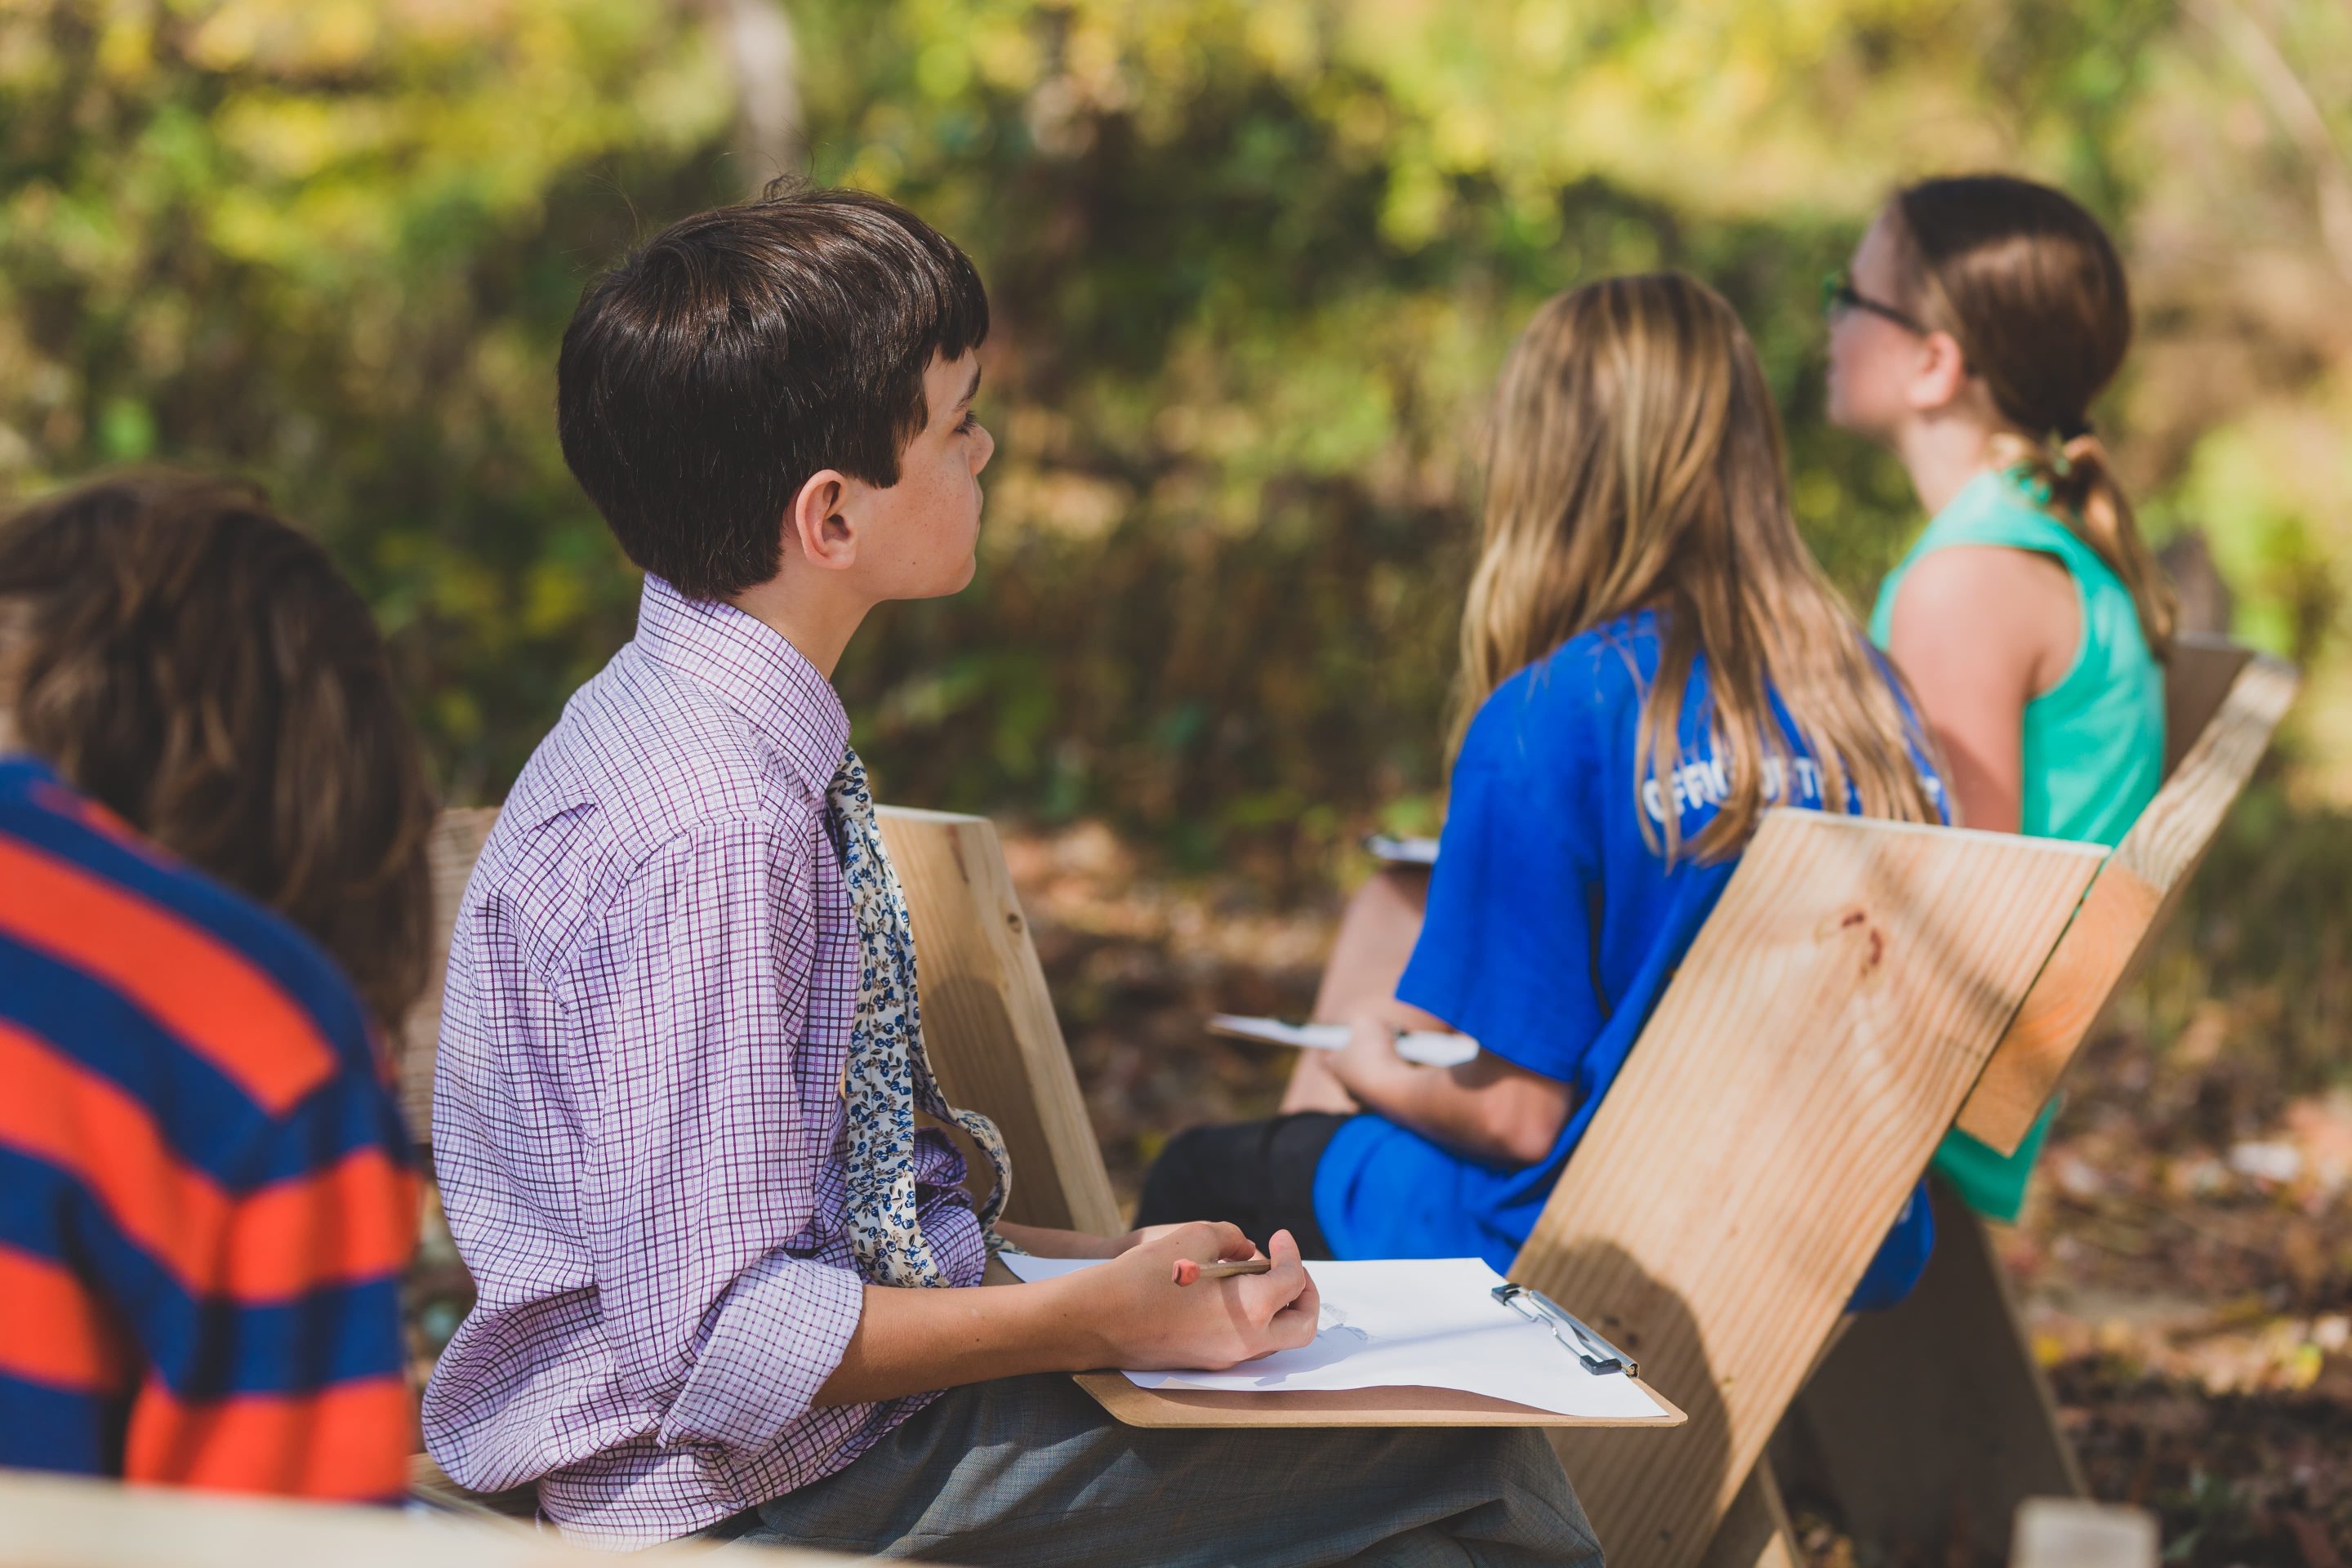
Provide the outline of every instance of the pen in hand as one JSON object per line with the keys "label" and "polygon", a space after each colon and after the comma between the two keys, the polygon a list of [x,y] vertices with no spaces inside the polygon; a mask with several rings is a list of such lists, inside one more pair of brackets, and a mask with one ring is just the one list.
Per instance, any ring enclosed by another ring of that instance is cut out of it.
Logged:
{"label": "pen in hand", "polygon": [[1244,1260],[1211,1262],[1204,1264],[1189,1259],[1177,1259],[1173,1266],[1172,1283],[1181,1286],[1203,1279],[1217,1279],[1231,1277],[1263,1274],[1271,1271],[1274,1266],[1271,1258],[1261,1257]]}

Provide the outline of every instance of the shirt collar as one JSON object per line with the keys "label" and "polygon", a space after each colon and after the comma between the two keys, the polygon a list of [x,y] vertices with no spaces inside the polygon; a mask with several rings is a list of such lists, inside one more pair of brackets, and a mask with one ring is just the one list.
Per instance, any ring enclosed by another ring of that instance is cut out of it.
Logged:
{"label": "shirt collar", "polygon": [[648,658],[711,689],[781,749],[820,798],[824,795],[844,757],[850,729],[847,714],[831,684],[785,637],[760,620],[724,602],[689,599],[656,574],[645,577],[635,642]]}

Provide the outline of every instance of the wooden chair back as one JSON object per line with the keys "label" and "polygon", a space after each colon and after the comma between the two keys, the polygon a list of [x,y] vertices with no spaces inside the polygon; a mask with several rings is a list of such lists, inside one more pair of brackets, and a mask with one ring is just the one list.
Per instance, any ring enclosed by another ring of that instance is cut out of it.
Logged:
{"label": "wooden chair back", "polygon": [[916,936],[919,995],[929,1057],[950,1103],[988,1114],[1006,1140],[1014,1178],[1005,1217],[1022,1223],[1110,1236],[1122,1228],[1121,1215],[994,825],[985,817],[884,806],[877,812],[887,847],[904,888]]}
{"label": "wooden chair back", "polygon": [[1630,1352],[1691,1419],[1675,1433],[1556,1434],[1563,1458],[1603,1542],[1627,1561],[1671,1568],[1701,1563],[1872,1258],[2096,870],[2103,853],[2095,847],[1799,812],[1770,812],[1623,1067],[1511,1272],[1514,1279],[1555,1295]]}
{"label": "wooden chair back", "polygon": [[[1937,1191],[1938,1249],[1916,1292],[1895,1310],[1855,1321],[1802,1392],[1797,1425],[1811,1484],[1834,1499],[1849,1531],[1863,1552],[1998,1562],[2023,1499],[2085,1496],[2084,1480],[2038,1363],[2010,1280],[1985,1223],[1948,1191]],[[1958,1118],[1960,1127],[2007,1152],[2029,1131],[2065,1068],[2158,932],[2259,759],[2296,689],[2293,670],[2225,641],[2184,638],[2168,667],[2168,781],[2101,870]]]}
{"label": "wooden chair back", "polygon": [[2230,643],[2184,638],[2168,667],[2168,779],[2104,867],[1957,1120],[1962,1129],[2003,1152],[2012,1152],[2038,1118],[2065,1068],[2135,967],[2192,877],[2293,700],[2298,679],[2292,668]]}

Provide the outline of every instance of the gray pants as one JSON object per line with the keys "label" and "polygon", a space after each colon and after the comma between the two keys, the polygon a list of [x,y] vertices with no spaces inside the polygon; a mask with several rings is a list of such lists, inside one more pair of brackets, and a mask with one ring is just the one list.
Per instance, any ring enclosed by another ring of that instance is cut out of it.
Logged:
{"label": "gray pants", "polygon": [[841,1471],[761,1506],[712,1533],[740,1531],[740,1541],[969,1564],[1246,1564],[1286,1568],[1348,1563],[1393,1568],[1513,1568],[1543,1563],[1600,1568],[1601,1551],[1555,1456],[1538,1431],[1497,1428],[1181,1430],[1132,1428],[1118,1424],[1065,1375],[1005,1379],[950,1391]]}

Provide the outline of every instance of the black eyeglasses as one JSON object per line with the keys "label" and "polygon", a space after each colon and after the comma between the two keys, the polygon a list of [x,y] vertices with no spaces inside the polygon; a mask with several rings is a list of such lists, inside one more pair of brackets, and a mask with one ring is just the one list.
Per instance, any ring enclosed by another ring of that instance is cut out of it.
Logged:
{"label": "black eyeglasses", "polygon": [[1824,314],[1833,320],[1844,311],[1860,310],[1875,315],[1922,337],[1929,336],[1929,330],[1914,317],[1895,307],[1864,296],[1854,288],[1850,272],[1840,270],[1823,278],[1822,300]]}

